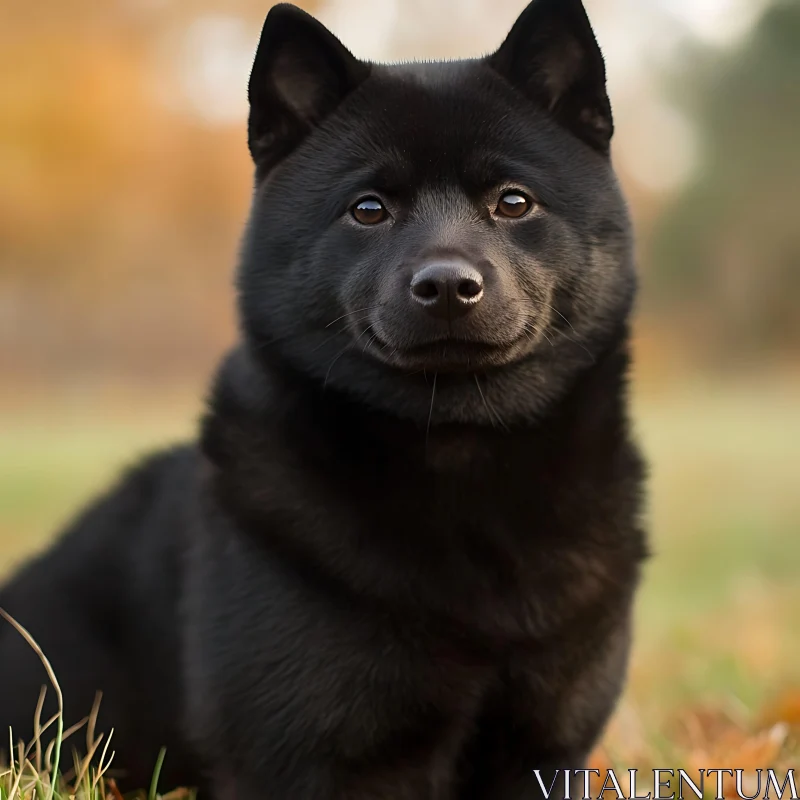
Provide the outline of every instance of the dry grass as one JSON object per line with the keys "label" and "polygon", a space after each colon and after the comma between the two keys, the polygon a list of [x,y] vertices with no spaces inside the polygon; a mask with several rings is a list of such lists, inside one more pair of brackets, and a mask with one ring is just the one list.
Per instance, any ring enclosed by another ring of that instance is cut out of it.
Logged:
{"label": "dry grass", "polygon": [[[28,631],[1,608],[0,616],[15,628],[41,660],[57,698],[58,712],[45,722],[41,718],[47,687],[43,687],[34,716],[34,739],[27,744],[14,744],[13,731],[9,731],[9,765],[0,764],[0,800],[124,800],[113,778],[108,775],[115,754],[110,748],[113,731],[106,735],[95,730],[101,697],[98,697],[88,717],[65,731],[63,725],[63,696],[57,678],[47,657]],[[132,800],[195,800],[196,794],[193,790],[180,789],[161,796],[157,792],[158,779],[165,754],[163,749],[154,770],[152,782],[148,792],[141,791],[128,798]],[[62,770],[62,756],[69,739],[85,730],[84,756],[80,759],[74,749],[72,767],[67,771]],[[55,727],[55,735],[45,747],[45,735]]]}

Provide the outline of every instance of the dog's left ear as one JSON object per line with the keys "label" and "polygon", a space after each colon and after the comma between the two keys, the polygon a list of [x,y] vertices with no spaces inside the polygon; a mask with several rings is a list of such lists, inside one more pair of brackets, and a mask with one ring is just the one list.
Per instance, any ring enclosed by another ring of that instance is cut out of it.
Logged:
{"label": "dog's left ear", "polygon": [[339,105],[341,101],[369,75],[370,65],[355,58],[325,26],[297,7],[286,3],[273,6],[264,23],[250,78],[248,92],[250,111],[248,126],[248,144],[259,175],[264,175],[286,156]]}
{"label": "dog's left ear", "polygon": [[560,124],[601,153],[608,154],[613,130],[613,120],[606,88],[605,64],[581,0],[533,0],[520,16],[503,44],[487,61],[490,66],[554,117]]}

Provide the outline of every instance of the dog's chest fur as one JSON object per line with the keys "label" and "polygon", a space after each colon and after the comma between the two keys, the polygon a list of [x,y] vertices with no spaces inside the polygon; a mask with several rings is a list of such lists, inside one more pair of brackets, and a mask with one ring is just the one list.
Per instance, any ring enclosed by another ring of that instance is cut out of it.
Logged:
{"label": "dog's chest fur", "polygon": [[[626,361],[624,353],[607,358],[544,423],[514,432],[458,425],[430,431],[356,411],[328,396],[320,407],[314,398],[288,395],[267,414],[275,422],[264,425],[264,412],[211,413],[206,425],[205,445],[212,462],[208,476],[223,510],[240,530],[246,546],[273,557],[366,605],[390,608],[397,617],[416,616],[469,632],[473,643],[491,647],[539,645],[581,616],[596,614],[603,601],[630,593],[644,548],[638,520],[641,467],[637,452],[627,439],[622,400],[604,400],[608,382],[621,378]],[[235,396],[235,375],[228,389]]]}

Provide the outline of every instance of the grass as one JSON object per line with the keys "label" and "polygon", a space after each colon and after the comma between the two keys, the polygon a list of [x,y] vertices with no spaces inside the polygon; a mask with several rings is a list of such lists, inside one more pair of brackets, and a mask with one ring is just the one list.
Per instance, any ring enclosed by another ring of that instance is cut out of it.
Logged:
{"label": "grass", "polygon": [[[800,440],[800,384],[776,379],[755,383],[687,382],[637,393],[635,408],[637,427],[651,466],[649,521],[654,557],[648,565],[637,606],[636,635],[628,689],[596,759],[640,767],[698,765],[739,759],[741,768],[775,765],[795,752],[800,724],[800,500],[797,444]],[[0,577],[27,555],[46,545],[55,530],[86,500],[108,485],[114,473],[149,450],[190,435],[199,407],[188,403],[150,414],[137,405],[135,413],[109,409],[56,416],[32,410],[2,415],[14,425],[0,425],[0,545],[5,556],[0,566]]]}
{"label": "grass", "polygon": [[[0,617],[15,628],[41,659],[57,698],[57,713],[43,724],[41,714],[46,694],[46,686],[42,691],[34,716],[34,739],[27,745],[13,746],[13,732],[9,731],[10,756],[8,766],[0,765],[0,800],[124,800],[113,778],[107,776],[115,753],[109,751],[112,731],[103,743],[104,733],[96,733],[96,722],[101,699],[99,695],[89,716],[65,732],[63,725],[63,695],[56,676],[45,654],[28,631],[0,608]],[[130,800],[196,800],[196,791],[180,789],[163,796],[158,794],[157,786],[165,755],[163,748],[155,766],[149,792],[137,792]],[[61,770],[62,752],[68,738],[86,726],[86,756],[79,758],[74,750],[72,769],[65,773]],[[55,725],[55,736],[45,748],[44,738],[49,729]]]}

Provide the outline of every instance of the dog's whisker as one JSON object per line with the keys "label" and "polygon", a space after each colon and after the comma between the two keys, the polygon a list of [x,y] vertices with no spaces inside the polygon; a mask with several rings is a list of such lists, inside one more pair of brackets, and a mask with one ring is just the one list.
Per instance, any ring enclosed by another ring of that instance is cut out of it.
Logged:
{"label": "dog's whisker", "polygon": [[340,316],[333,320],[324,327],[328,328],[342,320],[362,312],[368,312],[380,308],[384,304],[379,304],[374,306],[361,308],[347,313]]}
{"label": "dog's whisker", "polygon": [[530,324],[524,324],[523,331],[527,339],[532,342],[535,343],[538,337],[538,329],[534,326]]}
{"label": "dog's whisker", "polygon": [[[539,301],[544,305],[550,309],[565,321],[577,338],[580,336],[571,321],[560,311],[550,304],[544,301]],[[567,340],[582,348],[589,356],[593,363],[595,363],[596,359],[589,349],[580,341],[569,336],[566,332],[562,330],[561,333]]]}
{"label": "dog's whisker", "polygon": [[474,380],[480,396],[492,423],[492,427],[496,427],[495,419],[504,430],[508,431],[509,429],[496,410],[489,402],[481,386],[477,373],[474,373]]}
{"label": "dog's whisker", "polygon": [[[535,298],[526,298],[512,301],[522,304],[527,303],[534,303],[548,308],[560,317],[569,327],[578,338],[580,336],[571,321],[561,312],[553,306],[545,301],[539,300]],[[577,338],[573,338],[563,329],[555,331],[565,339],[579,347],[587,354],[593,363],[597,363],[594,354]],[[553,342],[548,339],[553,347]]]}
{"label": "dog's whisker", "polygon": [[486,410],[493,428],[495,427],[495,420],[494,415],[491,410],[486,400],[485,396],[483,392],[478,378],[477,373],[474,374],[474,379],[479,395]]}
{"label": "dog's whisker", "polygon": [[[531,330],[535,333],[536,337],[540,336],[547,340],[551,347],[555,347],[554,340],[548,334],[548,326],[536,326],[536,320],[526,314],[521,314],[517,317],[517,321],[521,321],[524,329]],[[559,331],[567,340],[572,342],[581,347],[580,343],[572,339],[563,331]]]}
{"label": "dog's whisker", "polygon": [[[314,353],[321,349],[340,335],[351,333],[350,327],[345,326],[327,338],[315,347],[311,352]],[[357,322],[364,322],[368,317],[364,317],[354,321]]]}
{"label": "dog's whisker", "polygon": [[523,331],[527,333],[533,333],[534,337],[528,336],[527,338],[534,342],[540,336],[547,340],[551,347],[554,347],[554,342],[547,334],[547,327],[537,326],[535,320],[526,314],[522,314],[517,317],[517,321],[522,323]]}
{"label": "dog's whisker", "polygon": [[560,317],[565,321],[575,334],[577,336],[578,334],[571,321],[560,311],[550,304],[543,301],[543,304],[549,308]]}
{"label": "dog's whisker", "polygon": [[378,339],[378,334],[374,333],[372,337],[366,342],[362,351],[365,354],[367,350],[376,339]]}
{"label": "dog's whisker", "polygon": [[427,449],[432,421],[438,376],[438,370],[434,375],[432,392],[431,395],[431,401],[427,423],[425,444]]}
{"label": "dog's whisker", "polygon": [[349,342],[345,347],[341,349],[333,359],[330,364],[327,371],[323,386],[323,391],[326,390],[332,371],[335,365],[345,352],[355,346],[355,342]]}
{"label": "dog's whisker", "polygon": [[573,331],[577,336],[577,332],[572,323],[566,316],[551,304],[537,298],[519,298],[511,301],[511,302],[524,303],[534,303],[548,308],[560,317]]}
{"label": "dog's whisker", "polygon": [[323,387],[323,391],[326,390],[329,380],[333,368],[338,361],[348,350],[353,348],[357,345],[359,341],[370,328],[366,328],[354,341],[350,342],[335,356],[328,369]]}

